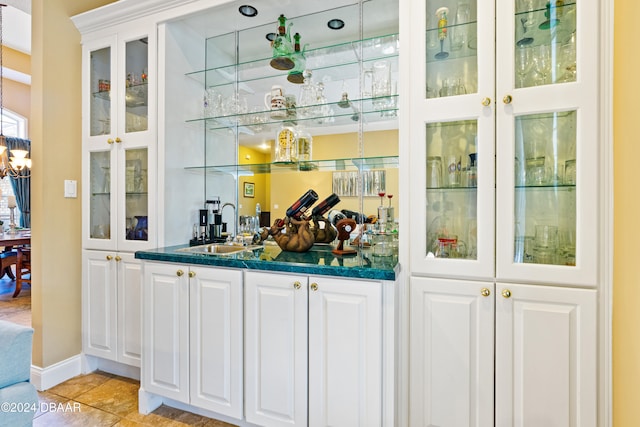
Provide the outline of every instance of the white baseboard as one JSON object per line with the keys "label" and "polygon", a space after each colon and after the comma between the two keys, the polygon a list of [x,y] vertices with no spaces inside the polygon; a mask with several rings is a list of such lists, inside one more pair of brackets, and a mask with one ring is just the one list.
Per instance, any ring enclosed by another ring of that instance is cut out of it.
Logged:
{"label": "white baseboard", "polygon": [[81,374],[82,356],[79,354],[45,368],[41,368],[33,365],[31,366],[30,379],[32,384],[40,391],[46,390],[65,381]]}

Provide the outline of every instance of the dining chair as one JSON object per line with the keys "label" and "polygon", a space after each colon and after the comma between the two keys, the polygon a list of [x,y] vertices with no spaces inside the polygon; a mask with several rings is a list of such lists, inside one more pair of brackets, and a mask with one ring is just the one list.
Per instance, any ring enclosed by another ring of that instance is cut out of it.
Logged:
{"label": "dining chair", "polygon": [[[23,281],[24,282],[31,284],[31,248],[26,246],[22,247],[17,248],[16,279],[16,287],[13,296],[14,298],[18,296],[22,288]],[[25,278],[26,275],[29,278]]]}

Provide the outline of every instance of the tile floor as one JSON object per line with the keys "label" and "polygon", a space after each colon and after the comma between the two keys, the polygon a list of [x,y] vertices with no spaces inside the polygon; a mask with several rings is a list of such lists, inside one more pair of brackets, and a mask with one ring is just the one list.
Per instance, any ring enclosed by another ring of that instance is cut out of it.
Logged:
{"label": "tile floor", "polygon": [[[95,372],[73,378],[50,389],[39,393],[40,409],[34,419],[33,426],[38,427],[92,427],[113,426],[124,427],[147,426],[161,426],[233,427],[233,425],[163,405],[151,414],[143,415],[137,411],[139,382],[134,380],[102,372]],[[31,326],[31,287],[25,283],[19,296],[15,300],[12,296],[16,284],[6,278],[0,280],[0,319]],[[51,407],[55,410],[46,410]]]}

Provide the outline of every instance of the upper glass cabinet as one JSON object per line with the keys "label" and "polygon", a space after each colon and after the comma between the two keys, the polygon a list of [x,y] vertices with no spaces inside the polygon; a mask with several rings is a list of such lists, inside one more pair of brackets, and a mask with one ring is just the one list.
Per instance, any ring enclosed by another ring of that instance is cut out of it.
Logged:
{"label": "upper glass cabinet", "polygon": [[92,95],[90,98],[90,124],[89,132],[90,136],[108,135],[111,134],[111,64],[111,47],[106,47],[90,52],[90,84]]}
{"label": "upper glass cabinet", "polygon": [[577,6],[575,1],[554,0],[545,3],[535,0],[517,0],[515,12],[515,38],[514,43],[516,88],[570,82],[575,82],[577,77],[576,54],[576,10]]}
{"label": "upper glass cabinet", "polygon": [[597,45],[597,4],[565,0],[513,0],[509,2],[481,3],[458,1],[430,1],[413,7],[413,24],[424,29],[414,46],[425,54],[419,65],[412,66],[413,77],[425,92],[411,93],[411,122],[413,127],[420,125],[425,143],[412,146],[411,160],[414,180],[422,184],[412,195],[419,208],[411,210],[412,224],[422,227],[418,250],[412,250],[412,264],[421,274],[466,277],[496,277],[501,280],[590,285],[595,281],[598,202],[598,188],[597,70],[593,47]]}
{"label": "upper glass cabinet", "polygon": [[426,19],[426,68],[427,78],[426,97],[431,98],[452,96],[478,92],[478,48],[477,1],[454,1],[441,2],[433,1],[427,1]]}
{"label": "upper glass cabinet", "polygon": [[145,131],[149,130],[148,115],[149,98],[148,73],[149,58],[148,45],[148,37],[144,37],[120,42],[116,37],[108,40],[113,42],[107,46],[101,46],[88,50],[89,60],[89,127],[88,131],[90,137],[97,137],[96,141],[105,142],[109,139],[100,136],[124,139],[127,134]]}

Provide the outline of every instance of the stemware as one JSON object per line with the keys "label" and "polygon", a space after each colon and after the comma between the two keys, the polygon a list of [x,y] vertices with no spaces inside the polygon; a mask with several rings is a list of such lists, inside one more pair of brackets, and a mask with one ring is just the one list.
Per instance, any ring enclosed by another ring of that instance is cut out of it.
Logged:
{"label": "stemware", "polygon": [[441,7],[436,11],[436,15],[438,18],[438,38],[440,41],[440,51],[435,56],[436,59],[444,59],[448,57],[449,53],[444,50],[444,41],[447,37],[448,23],[447,14],[449,13],[449,9],[446,7]]}
{"label": "stemware", "polygon": [[552,68],[552,64],[551,45],[543,44],[538,47],[537,55],[535,57],[535,67],[536,71],[541,77],[540,84],[547,84],[547,78]]}
{"label": "stemware", "polygon": [[520,18],[520,23],[522,27],[522,38],[516,42],[517,46],[525,46],[530,44],[534,41],[533,37],[527,34],[528,29],[535,25],[534,8],[534,0],[519,0],[519,7],[518,7]]}
{"label": "stemware", "polygon": [[523,46],[515,48],[515,58],[516,72],[519,77],[519,88],[525,87],[526,77],[532,69],[534,65],[531,48]]}
{"label": "stemware", "polygon": [[470,20],[470,5],[467,3],[459,3],[457,7],[455,16],[454,17],[454,24],[451,29],[450,42],[451,50],[460,50],[468,41],[467,27]]}

